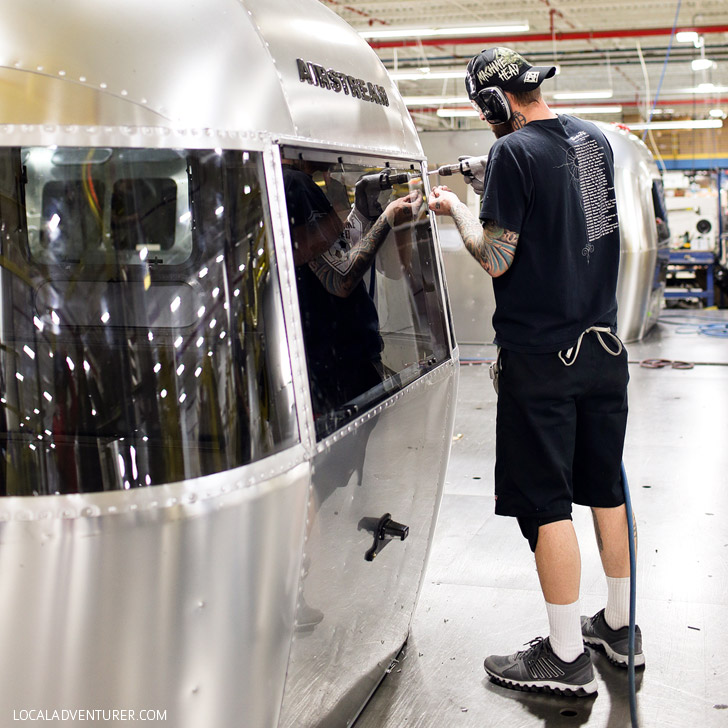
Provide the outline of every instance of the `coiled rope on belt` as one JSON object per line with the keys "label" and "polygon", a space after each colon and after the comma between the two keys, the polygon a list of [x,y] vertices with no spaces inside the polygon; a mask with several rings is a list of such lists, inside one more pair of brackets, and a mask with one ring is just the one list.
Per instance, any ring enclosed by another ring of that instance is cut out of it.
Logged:
{"label": "coiled rope on belt", "polygon": [[[613,333],[609,327],[591,326],[581,333],[575,345],[566,350],[558,351],[558,357],[566,367],[573,365],[578,356],[584,335],[591,332],[595,332],[599,341],[603,349],[612,356],[619,356],[623,349],[623,345],[620,339]],[[602,338],[602,334],[608,335],[617,344],[617,351],[612,350]]]}

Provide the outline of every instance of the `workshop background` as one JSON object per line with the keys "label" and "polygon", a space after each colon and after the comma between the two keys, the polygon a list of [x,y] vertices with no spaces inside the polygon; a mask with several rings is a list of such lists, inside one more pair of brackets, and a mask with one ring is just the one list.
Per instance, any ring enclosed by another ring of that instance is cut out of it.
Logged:
{"label": "workshop background", "polygon": [[[639,532],[637,620],[643,630],[647,668],[636,677],[640,725],[652,727],[728,726],[728,558],[726,475],[728,471],[726,257],[728,134],[724,126],[728,107],[728,3],[723,0],[636,2],[628,0],[533,0],[485,3],[468,0],[321,0],[365,36],[400,88],[421,137],[430,168],[455,161],[461,153],[483,153],[490,145],[487,128],[475,115],[464,92],[463,72],[468,60],[483,48],[498,45],[514,48],[535,65],[556,65],[559,73],[541,88],[553,111],[625,126],[648,146],[662,174],[671,235],[663,308],[658,321],[643,339],[630,344],[630,411],[625,460]],[[592,726],[622,728],[630,724],[626,674],[595,654],[600,697],[585,701],[504,690],[488,682],[481,664],[486,654],[511,652],[547,626],[534,565],[515,525],[492,514],[495,399],[486,368],[496,352],[486,336],[460,337],[461,380],[451,461],[426,579],[407,647],[356,723],[356,728],[507,726]],[[574,515],[583,555],[582,612],[588,615],[602,606],[606,590],[588,512]],[[462,281],[447,276],[458,330],[457,301]],[[447,183],[464,196],[469,188],[453,176]],[[440,226],[447,260],[448,224]],[[487,291],[478,305],[493,303]],[[476,264],[470,274],[479,282]]]}

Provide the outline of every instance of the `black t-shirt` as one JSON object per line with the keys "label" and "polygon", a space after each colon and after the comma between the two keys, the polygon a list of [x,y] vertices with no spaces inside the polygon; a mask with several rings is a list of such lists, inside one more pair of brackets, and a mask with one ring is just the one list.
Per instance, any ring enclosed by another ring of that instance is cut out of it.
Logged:
{"label": "black t-shirt", "polygon": [[594,325],[604,325],[616,330],[616,288],[620,251],[620,244],[614,183],[613,153],[605,136],[595,125],[570,116],[562,115],[557,118],[530,122],[523,128],[496,141],[489,153],[480,219],[484,223],[489,220],[520,235],[512,265],[502,276],[493,279],[496,305],[493,321],[497,345],[524,353],[548,353],[571,347],[585,329]]}

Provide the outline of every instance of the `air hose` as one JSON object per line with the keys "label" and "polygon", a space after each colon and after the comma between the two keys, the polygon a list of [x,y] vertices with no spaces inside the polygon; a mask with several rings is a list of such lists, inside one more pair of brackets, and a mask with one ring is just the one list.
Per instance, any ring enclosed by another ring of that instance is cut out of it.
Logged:
{"label": "air hose", "polygon": [[631,722],[632,728],[638,728],[635,669],[635,623],[636,601],[636,537],[629,488],[623,461],[621,467],[621,475],[625,500],[626,514],[628,524],[630,571],[630,596],[628,642],[628,664],[629,698]]}

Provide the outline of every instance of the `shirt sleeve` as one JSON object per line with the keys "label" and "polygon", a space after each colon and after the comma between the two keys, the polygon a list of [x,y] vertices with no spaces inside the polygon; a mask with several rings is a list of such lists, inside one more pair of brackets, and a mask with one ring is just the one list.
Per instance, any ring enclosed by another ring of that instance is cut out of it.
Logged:
{"label": "shirt sleeve", "polygon": [[480,215],[481,222],[493,221],[507,230],[520,234],[529,205],[530,193],[530,175],[524,160],[508,145],[502,143],[494,145],[490,152],[484,179],[484,191]]}

